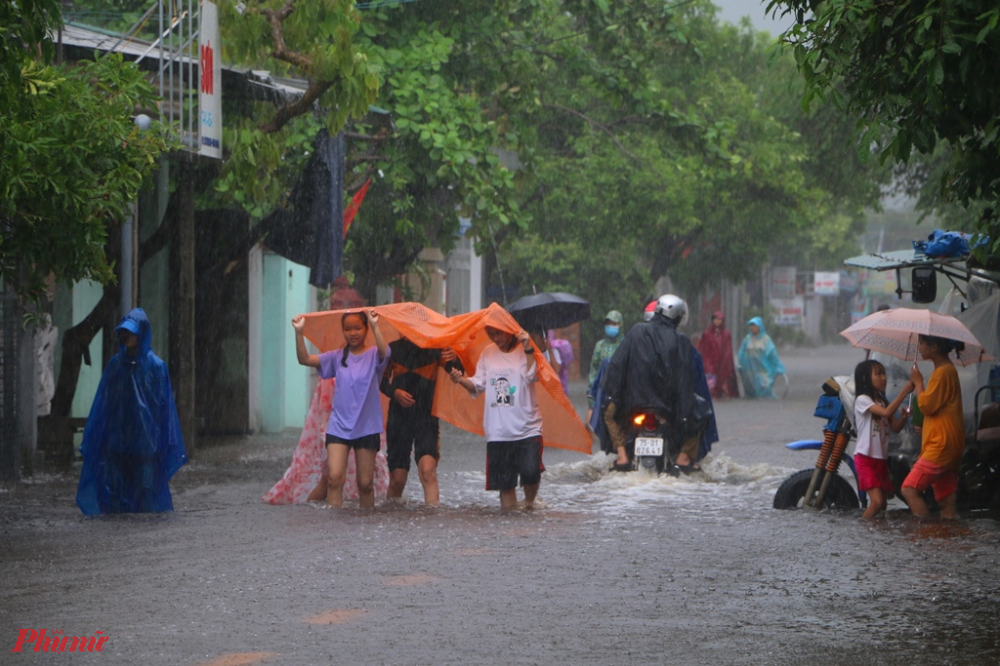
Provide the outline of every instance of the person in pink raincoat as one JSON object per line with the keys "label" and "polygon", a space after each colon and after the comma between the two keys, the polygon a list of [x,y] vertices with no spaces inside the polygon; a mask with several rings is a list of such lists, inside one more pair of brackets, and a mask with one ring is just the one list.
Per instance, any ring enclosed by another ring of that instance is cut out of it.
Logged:
{"label": "person in pink raincoat", "polygon": [[713,313],[710,326],[702,333],[698,345],[698,350],[702,355],[705,371],[713,399],[738,397],[731,334],[725,327],[724,314],[721,310]]}

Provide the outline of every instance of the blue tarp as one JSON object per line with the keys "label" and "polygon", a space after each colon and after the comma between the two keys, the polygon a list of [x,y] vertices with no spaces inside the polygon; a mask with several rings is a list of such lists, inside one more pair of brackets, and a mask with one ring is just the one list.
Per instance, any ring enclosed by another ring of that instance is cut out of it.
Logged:
{"label": "blue tarp", "polygon": [[[971,252],[970,243],[972,236],[961,232],[947,231],[936,229],[928,236],[927,241],[913,241],[913,248],[928,257],[937,258],[952,258],[969,256]],[[990,242],[988,237],[980,236],[976,242],[975,248]]]}
{"label": "blue tarp", "polygon": [[138,339],[133,353],[120,341],[119,350],[104,370],[87,422],[81,447],[83,464],[76,501],[82,512],[86,515],[168,511],[173,508],[168,481],[187,460],[181,435],[180,426],[166,364],[154,354],[151,348],[151,326],[143,309],[137,308],[128,313],[116,330],[121,340],[123,331],[132,332]]}

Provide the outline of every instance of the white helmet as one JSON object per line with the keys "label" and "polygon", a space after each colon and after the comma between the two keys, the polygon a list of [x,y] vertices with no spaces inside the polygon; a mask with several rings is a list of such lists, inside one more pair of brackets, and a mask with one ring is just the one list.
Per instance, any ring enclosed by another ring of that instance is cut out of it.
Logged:
{"label": "white helmet", "polygon": [[675,323],[676,326],[680,326],[687,322],[688,308],[684,300],[672,294],[666,294],[659,298],[655,307],[655,313],[662,315],[669,320]]}

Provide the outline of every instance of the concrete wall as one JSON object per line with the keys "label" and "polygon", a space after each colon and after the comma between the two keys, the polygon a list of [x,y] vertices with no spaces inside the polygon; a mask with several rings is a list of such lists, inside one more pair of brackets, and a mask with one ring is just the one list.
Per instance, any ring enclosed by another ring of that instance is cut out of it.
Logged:
{"label": "concrete wall", "polygon": [[445,273],[446,307],[444,314],[451,316],[482,309],[483,305],[483,261],[475,252],[471,239],[465,235],[445,258],[442,266]]}
{"label": "concrete wall", "polygon": [[314,311],[315,292],[308,283],[309,269],[289,261],[275,254],[263,254],[260,332],[260,359],[259,410],[261,431],[271,433],[280,432],[286,428],[302,428],[311,398],[310,387],[311,383],[310,370],[298,364],[295,348],[295,338],[290,322],[294,315]]}

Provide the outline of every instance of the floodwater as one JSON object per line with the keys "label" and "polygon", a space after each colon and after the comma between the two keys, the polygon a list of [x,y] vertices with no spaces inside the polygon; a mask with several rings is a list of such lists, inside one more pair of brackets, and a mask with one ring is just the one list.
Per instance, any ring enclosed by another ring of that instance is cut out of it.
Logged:
{"label": "floodwater", "polygon": [[[967,516],[955,523],[913,522],[897,499],[885,520],[867,523],[854,514],[772,510],[772,496],[785,476],[814,462],[813,454],[788,452],[782,442],[818,436],[821,422],[810,415],[823,377],[851,370],[859,353],[843,346],[785,353],[792,384],[784,402],[729,402],[717,405],[721,437],[700,474],[679,479],[609,472],[606,458],[547,449],[539,506],[534,513],[500,514],[496,494],[483,491],[485,446],[480,439],[444,426],[440,475],[443,507],[425,509],[414,469],[403,504],[336,511],[318,505],[271,507],[258,501],[289,462],[297,436],[257,437],[207,448],[175,477],[173,514],[84,519],[73,506],[73,476],[43,476],[0,492],[0,664],[69,663],[134,664],[620,664],[1000,664],[1000,525],[991,517]],[[56,656],[43,653],[11,653],[21,629],[44,629],[72,636],[108,635],[103,652]],[[582,408],[582,385],[573,385],[571,395]]]}

